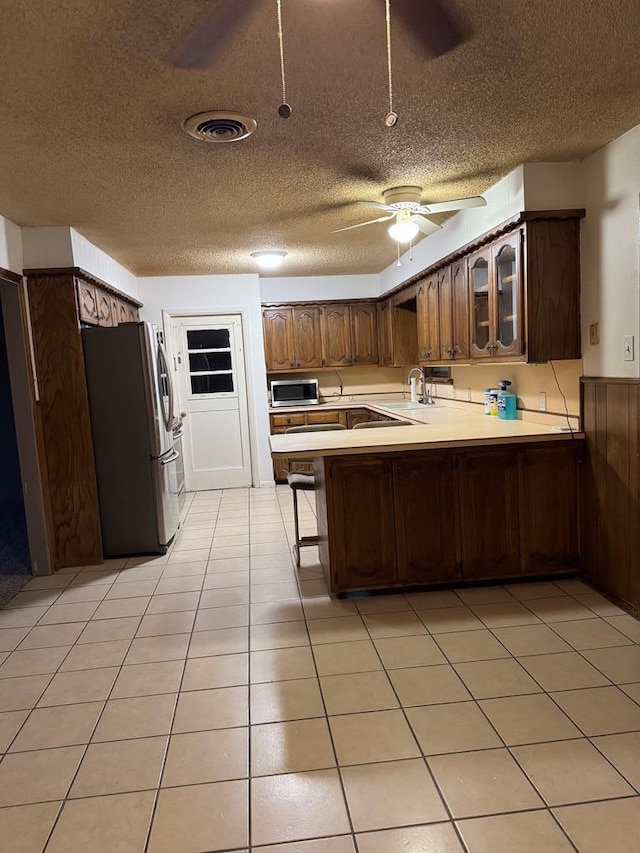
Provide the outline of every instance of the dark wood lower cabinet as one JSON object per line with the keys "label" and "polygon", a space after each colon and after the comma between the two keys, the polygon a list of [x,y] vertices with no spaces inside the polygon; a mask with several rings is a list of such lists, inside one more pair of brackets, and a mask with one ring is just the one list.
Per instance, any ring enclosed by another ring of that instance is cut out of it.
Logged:
{"label": "dark wood lower cabinet", "polygon": [[395,586],[398,581],[396,564],[392,472],[392,460],[383,456],[330,459],[327,478],[331,484],[331,490],[335,497],[329,516],[331,530],[341,529],[343,534],[335,539],[335,552],[331,557],[340,568],[333,579],[338,589],[351,589]]}
{"label": "dark wood lower cabinet", "polygon": [[449,453],[409,454],[396,458],[393,462],[393,481],[398,570],[398,581],[408,585],[457,579],[459,574],[455,538],[451,533],[456,524],[456,503],[454,499],[454,457]]}
{"label": "dark wood lower cabinet", "polygon": [[462,576],[466,579],[483,580],[489,578],[512,577],[520,572],[519,514],[518,509],[518,459],[516,450],[494,448],[459,454],[458,460],[461,560]]}
{"label": "dark wood lower cabinet", "polygon": [[509,579],[573,572],[580,568],[578,541],[578,463],[583,441],[564,439],[554,441],[459,450],[431,450],[373,455],[330,457],[316,461],[318,519],[323,518],[320,557],[332,592]]}
{"label": "dark wood lower cabinet", "polygon": [[552,572],[570,571],[579,569],[578,514],[576,510],[578,499],[577,457],[579,449],[571,442],[546,446],[542,446],[522,451],[519,456],[520,472],[520,534],[523,572],[537,575]]}

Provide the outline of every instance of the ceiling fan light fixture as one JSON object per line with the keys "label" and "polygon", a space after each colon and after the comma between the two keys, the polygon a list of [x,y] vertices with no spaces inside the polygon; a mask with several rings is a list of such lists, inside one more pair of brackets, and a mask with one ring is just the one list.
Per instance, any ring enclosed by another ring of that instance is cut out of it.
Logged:
{"label": "ceiling fan light fixture", "polygon": [[255,260],[258,266],[265,271],[272,271],[279,268],[282,264],[288,253],[284,251],[269,250],[267,251],[260,251],[251,253],[251,257]]}
{"label": "ceiling fan light fixture", "polygon": [[419,234],[419,227],[416,222],[409,220],[403,220],[401,221],[397,221],[388,228],[388,232],[391,237],[399,243],[409,243]]}

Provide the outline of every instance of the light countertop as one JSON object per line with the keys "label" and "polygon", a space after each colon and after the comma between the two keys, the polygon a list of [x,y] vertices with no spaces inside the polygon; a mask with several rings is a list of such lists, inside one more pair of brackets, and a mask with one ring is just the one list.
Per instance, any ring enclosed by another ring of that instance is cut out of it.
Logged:
{"label": "light countertop", "polygon": [[315,457],[484,445],[493,445],[537,441],[569,440],[584,437],[583,433],[574,431],[573,435],[567,430],[566,419],[559,417],[553,423],[542,423],[521,419],[511,421],[485,417],[481,406],[441,401],[432,406],[418,405],[405,408],[400,400],[386,401],[373,399],[340,404],[327,403],[319,406],[276,409],[274,412],[305,411],[340,408],[368,408],[390,417],[412,421],[411,426],[395,427],[378,427],[359,430],[344,430],[270,435],[271,454],[292,457]]}

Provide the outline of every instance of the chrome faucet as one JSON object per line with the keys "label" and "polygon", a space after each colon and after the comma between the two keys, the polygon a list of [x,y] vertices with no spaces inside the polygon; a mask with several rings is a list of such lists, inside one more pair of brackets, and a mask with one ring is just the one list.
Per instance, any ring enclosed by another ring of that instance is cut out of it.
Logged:
{"label": "chrome faucet", "polygon": [[412,374],[417,371],[420,375],[421,389],[421,395],[418,401],[423,404],[428,404],[429,401],[428,396],[426,389],[426,385],[424,373],[423,369],[419,367],[414,367],[408,372],[407,382],[410,386],[411,382]]}

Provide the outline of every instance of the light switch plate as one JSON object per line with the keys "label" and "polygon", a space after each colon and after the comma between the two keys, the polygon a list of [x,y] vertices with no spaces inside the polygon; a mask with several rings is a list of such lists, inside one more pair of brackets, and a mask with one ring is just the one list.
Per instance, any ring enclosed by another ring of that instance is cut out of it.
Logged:
{"label": "light switch plate", "polygon": [[623,337],[623,361],[634,361],[635,357],[635,344],[634,335],[628,335]]}
{"label": "light switch plate", "polygon": [[589,324],[589,343],[594,346],[599,344],[599,322],[593,322]]}

